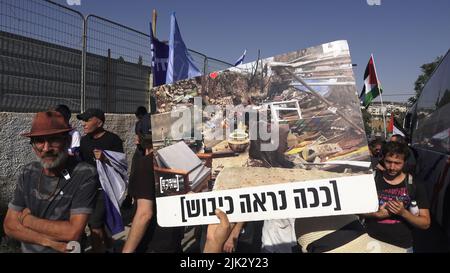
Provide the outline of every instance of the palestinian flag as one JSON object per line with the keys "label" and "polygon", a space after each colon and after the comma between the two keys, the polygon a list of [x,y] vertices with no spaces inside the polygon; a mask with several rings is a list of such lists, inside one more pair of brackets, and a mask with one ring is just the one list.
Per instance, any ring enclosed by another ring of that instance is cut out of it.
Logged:
{"label": "palestinian flag", "polygon": [[391,114],[390,122],[389,123],[386,131],[392,135],[400,135],[404,137],[406,136],[406,133],[402,126],[398,123],[393,114]]}
{"label": "palestinian flag", "polygon": [[360,100],[362,105],[366,108],[369,106],[373,99],[375,99],[378,95],[382,93],[382,89],[377,77],[375,65],[373,56],[372,54],[365,71],[364,76],[364,86],[360,96]]}

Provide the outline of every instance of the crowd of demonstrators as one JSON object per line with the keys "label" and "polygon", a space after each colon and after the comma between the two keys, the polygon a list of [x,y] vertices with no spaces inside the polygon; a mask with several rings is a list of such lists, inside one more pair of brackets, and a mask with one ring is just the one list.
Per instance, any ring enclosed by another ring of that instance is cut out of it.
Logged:
{"label": "crowd of demonstrators", "polygon": [[[80,134],[70,126],[71,110],[65,105],[57,105],[51,111],[37,113],[33,121],[30,132],[23,135],[30,138],[30,143],[39,161],[33,162],[25,166],[20,176],[4,222],[5,234],[22,242],[22,252],[71,252],[69,241],[81,241],[86,226],[90,227],[92,252],[113,252],[113,242],[110,236],[111,231],[106,227],[105,193],[102,189],[96,163],[110,164],[106,151],[124,153],[123,144],[119,136],[104,129],[105,115],[103,110],[92,108],[76,116],[82,123],[84,135],[80,140]],[[136,114],[137,120],[135,130],[138,137],[136,153],[140,155],[133,160],[134,172],[130,178],[129,195],[134,198],[136,209],[127,240],[123,248],[122,252],[169,252],[173,253],[182,252],[181,241],[184,235],[184,227],[166,228],[160,227],[157,222],[155,195],[155,183],[153,173],[153,157],[150,118],[145,107],[138,107]]]}
{"label": "crowd of demonstrators", "polygon": [[89,217],[94,208],[96,191],[98,179],[96,169],[88,164],[79,161],[67,154],[72,140],[69,134],[72,129],[65,118],[59,113],[54,111],[38,112],[33,119],[30,132],[22,135],[29,138],[32,148],[38,160],[26,165],[22,170],[18,178],[16,188],[4,221],[4,230],[7,235],[21,242],[22,251],[26,253],[42,252],[47,253],[72,251],[70,242],[80,240]]}
{"label": "crowd of demonstrators", "polygon": [[123,248],[122,252],[127,253],[131,253],[135,252],[140,253],[178,253],[182,252],[181,242],[184,235],[184,227],[162,227],[158,225],[157,220],[155,194],[155,183],[153,169],[153,157],[152,138],[151,134],[140,135],[140,144],[145,151],[145,155],[136,161],[136,175],[135,179],[131,180],[129,186],[129,193],[135,201],[136,206],[136,210],[126,242]]}
{"label": "crowd of demonstrators", "polygon": [[[79,241],[87,224],[91,231],[92,252],[113,252],[113,242],[106,224],[105,194],[100,183],[97,163],[111,164],[103,151],[124,152],[123,142],[118,135],[104,129],[105,115],[103,110],[92,108],[76,116],[82,123],[84,135],[80,140],[80,134],[70,126],[71,110],[65,105],[58,105],[51,110],[36,114],[29,133],[22,135],[30,138],[30,143],[39,161],[26,165],[19,177],[13,199],[10,203],[4,223],[4,230],[7,235],[21,241],[23,252],[70,252],[69,241]],[[207,226],[206,241],[201,247],[204,252],[246,253],[251,252],[282,253],[296,252],[299,245],[301,252],[413,252],[412,228],[427,229],[430,225],[429,205],[423,185],[414,183],[413,175],[415,161],[410,159],[411,151],[402,135],[393,135],[387,143],[377,138],[369,143],[379,202],[378,211],[364,215],[363,225],[357,215],[276,220],[230,224],[225,213],[217,209],[216,214],[220,220],[220,224]],[[129,199],[134,199],[134,215],[126,242],[122,250],[123,253],[182,253],[181,243],[186,227],[163,228],[157,224],[153,153],[150,115],[145,107],[139,106],[135,113],[137,120],[135,125],[136,147],[132,162],[128,188]],[[272,154],[257,154],[272,165],[287,164],[278,154],[284,152],[282,143],[280,150]],[[253,153],[249,165],[257,161]],[[417,204],[417,211],[413,210]]]}
{"label": "crowd of demonstrators", "polygon": [[[66,244],[71,241],[81,241],[86,226],[90,227],[92,252],[113,252],[113,242],[110,236],[111,232],[106,225],[105,193],[101,185],[99,177],[98,163],[113,165],[108,158],[109,151],[123,153],[123,144],[119,136],[104,129],[105,115],[103,110],[92,108],[76,116],[82,123],[84,135],[80,140],[80,134],[70,126],[71,110],[65,105],[57,105],[50,111],[36,114],[30,133],[24,135],[30,138],[30,143],[40,161],[25,166],[17,184],[15,193],[4,222],[4,229],[7,235],[22,242],[22,252],[66,252],[71,250]],[[122,252],[182,252],[181,244],[184,234],[184,227],[164,228],[157,225],[155,199],[155,183],[153,173],[153,160],[150,117],[145,107],[138,107],[136,113],[137,121],[135,127],[136,136],[140,136],[137,142],[136,154],[140,154],[133,161],[135,167],[129,187],[129,194],[135,199],[136,210],[128,238]]]}
{"label": "crowd of demonstrators", "polygon": [[[105,120],[105,116],[102,110],[94,108],[89,108],[84,113],[77,115],[77,118],[82,121],[83,130],[85,135],[81,138],[80,147],[80,159],[96,167],[97,165],[95,160],[108,161],[102,151],[108,150],[110,151],[124,153],[123,142],[118,135],[104,129]],[[113,252],[113,241],[105,226],[106,220],[105,194],[99,182],[98,182],[96,202],[94,211],[89,220],[89,226],[91,233],[92,252]]]}

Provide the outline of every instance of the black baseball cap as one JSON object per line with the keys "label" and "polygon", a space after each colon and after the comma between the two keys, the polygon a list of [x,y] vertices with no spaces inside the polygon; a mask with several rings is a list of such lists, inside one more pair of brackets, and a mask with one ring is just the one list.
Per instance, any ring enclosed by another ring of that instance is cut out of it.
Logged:
{"label": "black baseball cap", "polygon": [[93,117],[97,117],[99,119],[104,122],[105,120],[105,116],[104,112],[100,109],[94,108],[88,108],[84,113],[77,115],[77,119],[84,121],[88,121],[89,119]]}

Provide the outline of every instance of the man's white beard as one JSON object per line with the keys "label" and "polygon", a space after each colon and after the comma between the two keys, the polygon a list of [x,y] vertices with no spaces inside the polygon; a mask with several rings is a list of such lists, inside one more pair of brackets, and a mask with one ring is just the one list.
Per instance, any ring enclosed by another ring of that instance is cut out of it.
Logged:
{"label": "man's white beard", "polygon": [[46,162],[42,159],[44,158],[39,158],[40,163],[43,168],[46,169],[54,169],[59,167],[63,165],[66,161],[68,157],[68,153],[65,151],[61,151],[57,156],[53,162]]}

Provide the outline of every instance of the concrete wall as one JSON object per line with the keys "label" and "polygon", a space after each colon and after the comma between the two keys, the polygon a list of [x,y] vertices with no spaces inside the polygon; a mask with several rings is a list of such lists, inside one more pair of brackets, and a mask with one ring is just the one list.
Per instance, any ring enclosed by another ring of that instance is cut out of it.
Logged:
{"label": "concrete wall", "polygon": [[[23,166],[32,161],[37,159],[29,143],[29,139],[19,135],[30,130],[32,120],[35,113],[20,113],[0,112],[0,219],[4,217],[8,203],[12,196],[17,178]],[[130,169],[132,156],[135,150],[134,139],[134,132],[135,116],[127,114],[106,114],[105,129],[113,132],[119,135],[124,142],[124,148],[126,153]],[[74,115],[71,120],[72,126],[76,127],[83,135],[83,130],[80,123]],[[0,226],[0,231],[3,229]]]}

